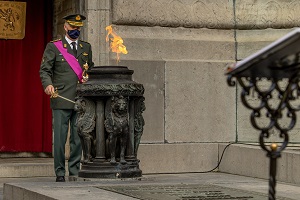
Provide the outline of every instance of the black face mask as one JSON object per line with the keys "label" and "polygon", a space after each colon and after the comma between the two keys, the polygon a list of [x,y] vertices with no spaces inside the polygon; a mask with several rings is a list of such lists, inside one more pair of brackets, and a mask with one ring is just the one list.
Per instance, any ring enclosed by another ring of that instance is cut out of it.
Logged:
{"label": "black face mask", "polygon": [[79,37],[80,33],[81,32],[77,29],[73,30],[68,30],[68,32],[67,32],[70,37],[70,38],[75,39],[77,39]]}

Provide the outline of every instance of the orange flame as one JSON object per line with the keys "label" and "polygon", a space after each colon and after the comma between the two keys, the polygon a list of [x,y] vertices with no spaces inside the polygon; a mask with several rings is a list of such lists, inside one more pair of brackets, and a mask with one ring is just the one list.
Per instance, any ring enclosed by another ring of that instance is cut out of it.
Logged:
{"label": "orange flame", "polygon": [[[117,64],[120,60],[120,53],[126,54],[129,52],[126,50],[126,46],[123,43],[123,39],[114,32],[112,28],[112,25],[106,27],[106,31],[108,31],[106,38],[106,42],[108,42],[110,39],[110,47],[112,51],[113,52],[117,53]],[[113,37],[108,37],[111,36]]]}

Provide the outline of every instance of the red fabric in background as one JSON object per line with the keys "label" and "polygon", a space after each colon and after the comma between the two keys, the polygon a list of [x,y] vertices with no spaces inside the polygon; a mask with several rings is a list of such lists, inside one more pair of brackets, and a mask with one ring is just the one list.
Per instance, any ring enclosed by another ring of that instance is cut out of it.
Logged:
{"label": "red fabric in background", "polygon": [[42,88],[39,76],[39,69],[44,49],[46,45],[52,38],[52,12],[53,0],[26,0],[27,4],[26,9],[26,23],[25,38],[22,40],[6,40],[0,39],[0,122],[0,152],[52,152],[52,118],[49,103],[49,96],[45,95]]}

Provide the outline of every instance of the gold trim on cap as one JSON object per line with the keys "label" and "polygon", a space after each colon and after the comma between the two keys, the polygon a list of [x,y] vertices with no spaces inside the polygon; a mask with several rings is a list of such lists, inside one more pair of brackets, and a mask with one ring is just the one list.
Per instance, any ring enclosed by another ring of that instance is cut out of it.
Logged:
{"label": "gold trim on cap", "polygon": [[79,27],[83,26],[83,22],[78,22],[67,20],[67,24],[68,23],[73,26],[81,26]]}

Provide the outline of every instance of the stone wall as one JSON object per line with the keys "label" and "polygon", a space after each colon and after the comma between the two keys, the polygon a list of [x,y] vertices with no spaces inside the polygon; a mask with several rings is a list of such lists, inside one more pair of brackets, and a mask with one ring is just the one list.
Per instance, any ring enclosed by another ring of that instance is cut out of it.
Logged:
{"label": "stone wall", "polygon": [[[249,119],[250,111],[245,109],[241,104],[236,89],[227,86],[226,79],[224,75],[226,64],[241,60],[287,33],[293,28],[298,26],[300,22],[300,16],[296,14],[300,7],[300,2],[296,0],[246,0],[240,1],[230,0],[115,0],[55,0],[55,15],[54,26],[58,28],[61,24],[60,18],[65,14],[80,11],[87,16],[86,24],[82,38],[90,42],[93,46],[93,56],[96,65],[115,65],[115,55],[109,52],[108,45],[105,41],[105,26],[112,24],[115,30],[123,39],[129,53],[121,56],[121,61],[118,65],[124,65],[135,71],[133,76],[135,81],[145,85],[146,110],[144,116],[146,123],[138,156],[141,160],[141,169],[146,173],[179,172],[197,172],[209,170],[215,167],[219,159],[218,148],[218,143],[238,142],[258,142],[258,133],[251,127]],[[291,135],[291,141],[300,142],[300,136],[297,136],[299,124]],[[55,27],[55,35],[59,35],[60,29]]]}

